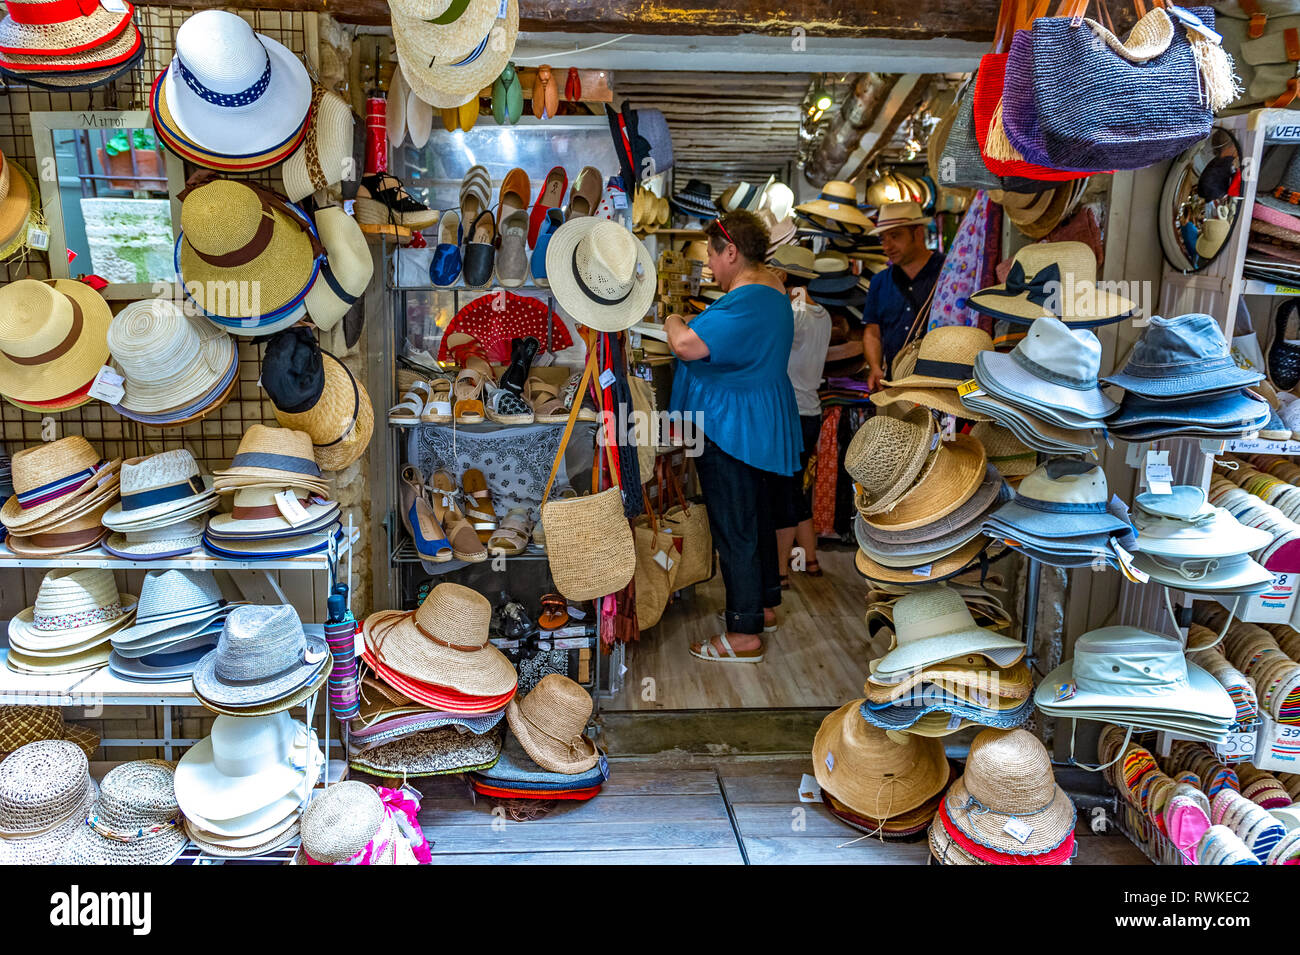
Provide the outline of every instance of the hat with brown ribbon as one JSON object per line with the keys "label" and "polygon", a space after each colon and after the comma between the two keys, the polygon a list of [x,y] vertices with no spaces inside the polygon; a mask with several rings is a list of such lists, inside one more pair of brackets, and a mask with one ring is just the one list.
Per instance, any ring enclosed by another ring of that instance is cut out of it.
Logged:
{"label": "hat with brown ribbon", "polygon": [[110,355],[106,338],[112,315],[106,301],[90,286],[78,281],[21,279],[0,288],[0,395],[26,402],[46,401],[67,395],[93,380]]}
{"label": "hat with brown ribbon", "polygon": [[597,745],[583,734],[593,709],[592,698],[579,684],[560,674],[552,673],[545,676],[522,701],[512,699],[507,706],[506,716],[511,730],[529,756],[542,768],[552,772],[570,775],[586,772],[596,765],[600,756]]}

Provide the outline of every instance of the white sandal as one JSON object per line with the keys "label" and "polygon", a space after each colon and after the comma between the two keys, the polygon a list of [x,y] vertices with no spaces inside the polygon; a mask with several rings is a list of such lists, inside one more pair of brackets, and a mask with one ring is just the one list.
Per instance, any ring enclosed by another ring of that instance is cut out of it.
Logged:
{"label": "white sandal", "polygon": [[437,378],[430,383],[430,392],[428,400],[421,414],[421,421],[425,423],[438,423],[443,424],[452,423],[453,419],[451,398],[452,384],[449,379]]}
{"label": "white sandal", "polygon": [[747,663],[761,663],[764,658],[764,649],[761,643],[757,649],[746,651],[737,651],[732,648],[724,632],[716,636],[725,651],[725,655],[719,653],[713,642],[712,638],[705,640],[697,651],[693,645],[689,649],[691,655],[710,662]]}
{"label": "white sandal", "polygon": [[399,425],[416,425],[421,423],[424,414],[430,402],[431,394],[431,387],[428,381],[418,380],[403,394],[401,402],[389,409],[388,420],[390,424]]}

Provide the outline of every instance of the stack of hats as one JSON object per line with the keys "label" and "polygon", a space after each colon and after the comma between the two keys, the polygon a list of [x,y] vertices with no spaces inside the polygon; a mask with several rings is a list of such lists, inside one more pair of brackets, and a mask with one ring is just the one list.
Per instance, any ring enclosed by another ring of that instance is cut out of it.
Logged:
{"label": "stack of hats", "polygon": [[1126,440],[1143,442],[1176,436],[1228,439],[1253,434],[1270,422],[1271,405],[1246,389],[1264,379],[1261,372],[1238,367],[1216,318],[1205,314],[1193,313],[1166,319],[1156,315],[1145,329],[1123,370],[1101,380],[1126,390],[1119,411],[1107,421],[1112,433]]}
{"label": "stack of hats", "polygon": [[1021,642],[978,626],[961,595],[947,586],[920,590],[902,597],[892,610],[896,631],[889,652],[872,662],[861,713],[864,720],[881,728],[931,737],[945,736],[971,725],[1010,727],[1023,724],[1032,713],[1029,678],[1022,661],[1027,647]]}
{"label": "stack of hats", "polygon": [[329,499],[326,485],[315,457],[311,436],[301,431],[254,424],[245,433],[229,468],[215,473],[214,488],[218,494],[233,494],[232,511],[211,516],[203,540],[206,549],[217,556],[243,560],[279,559],[324,551],[340,536],[338,503]]}
{"label": "stack of hats", "polygon": [[831,813],[849,825],[885,839],[904,840],[924,832],[952,775],[941,740],[913,735],[894,734],[868,724],[859,713],[864,700],[853,700],[828,715],[820,726],[813,743],[813,771]]}
{"label": "stack of hats", "polygon": [[[348,755],[354,759],[392,743],[431,730],[438,730],[450,727],[479,736],[489,733],[504,717],[504,709],[479,716],[442,712],[415,701],[372,676],[366,676],[361,681],[363,697],[358,714],[349,724]],[[384,761],[382,753],[379,762]]]}
{"label": "stack of hats", "polygon": [[28,743],[40,740],[66,740],[74,743],[83,750],[88,758],[92,757],[99,744],[99,736],[90,728],[64,722],[62,709],[54,706],[14,704],[0,707],[0,760]]}
{"label": "stack of hats", "polygon": [[174,790],[175,763],[156,759],[130,761],[114,767],[104,777],[96,800],[79,828],[63,846],[55,864],[61,865],[168,865],[180,855],[187,843],[183,819]]}
{"label": "stack of hats", "polygon": [[1134,566],[1160,584],[1187,592],[1241,596],[1260,593],[1271,588],[1274,576],[1250,556],[1273,543],[1267,532],[1240,524],[1227,510],[1208,504],[1204,490],[1197,486],[1178,485],[1168,494],[1145,493],[1135,497],[1132,521],[1138,535]]}
{"label": "stack of hats", "polygon": [[[0,498],[6,500],[14,494],[12,476],[11,463],[8,452],[4,445],[0,443]],[[0,523],[0,541],[4,540],[8,532],[4,525]]]}
{"label": "stack of hats", "polygon": [[227,614],[216,648],[200,659],[194,667],[192,676],[194,693],[205,707],[219,713],[237,716],[257,716],[268,715],[302,704],[317,693],[325,683],[332,667],[332,658],[323,636],[306,632],[295,609],[286,605],[245,605],[235,607]]}
{"label": "stack of hats", "polygon": [[216,647],[227,616],[234,607],[225,600],[213,572],[172,569],[149,572],[144,578],[133,624],[114,633],[109,666],[115,675],[133,682],[168,682],[190,679],[199,661]]}
{"label": "stack of hats", "polygon": [[699,179],[690,179],[684,187],[669,198],[670,206],[677,212],[687,216],[703,220],[717,219],[720,211],[713,201],[710,186]]}
{"label": "stack of hats", "polygon": [[543,677],[521,701],[511,700],[506,713],[511,735],[495,766],[472,773],[471,783],[476,793],[499,798],[533,800],[587,800],[598,794],[609,775],[608,762],[593,740],[584,735],[593,709],[592,698],[579,684],[560,674],[552,673]]}
{"label": "stack of hats", "polygon": [[134,7],[128,2],[107,5],[82,3],[54,4],[37,0],[6,0],[7,15],[0,23],[0,73],[13,82],[58,91],[88,89],[105,84],[131,70],[142,59],[145,49],[142,36],[133,19]]}
{"label": "stack of hats", "polygon": [[1036,689],[1033,702],[1047,716],[1105,721],[1136,728],[1168,731],[1180,737],[1214,743],[1223,741],[1236,721],[1236,707],[1226,689],[1208,673],[1185,658],[1180,640],[1125,626],[1114,626],[1088,632],[1076,641],[1073,657],[1051,672]]}
{"label": "stack of hats", "polygon": [[[245,20],[229,11],[205,10],[190,16],[175,33],[175,54],[169,66],[155,79],[149,100],[154,127],[163,144],[180,157],[197,165],[231,172],[244,173],[265,169],[284,161],[300,147],[311,120],[312,85],[303,63],[282,44],[268,36],[255,33]],[[231,253],[229,247],[216,254]]]}
{"label": "stack of hats", "polygon": [[280,196],[258,185],[200,174],[181,192],[180,233],[176,243],[175,264],[189,301],[211,322],[234,335],[265,336],[294,324],[306,315],[305,299],[317,278],[323,251],[310,219]]}
{"label": "stack of hats", "polygon": [[1093,249],[1083,242],[1066,241],[1036,243],[1024,246],[1015,253],[1006,280],[999,284],[976,292],[967,299],[967,306],[982,314],[1018,324],[1029,324],[1039,317],[1052,316],[1073,327],[1090,328],[1115,323],[1131,315],[1136,307],[1134,303],[1112,291],[1098,287],[1096,281],[1097,259]]}
{"label": "stack of hats", "polygon": [[176,427],[197,421],[223,405],[234,392],[237,380],[238,358],[235,340],[218,326],[186,313],[170,300],[152,299],[130,303],[113,318],[106,337],[115,365],[123,379],[124,395],[113,408],[124,417],[158,428]]}
{"label": "stack of hats", "polygon": [[206,854],[222,857],[245,857],[261,855],[292,841],[298,834],[301,814],[326,762],[315,733],[301,722],[291,719],[286,708],[272,715],[245,717],[219,715],[213,723],[211,735],[199,741],[181,757],[175,771],[175,795],[186,820],[186,832],[192,842]]}
{"label": "stack of hats", "polygon": [[1037,465],[1037,452],[1025,444],[1008,428],[991,422],[979,422],[972,427],[970,434],[984,446],[988,463],[994,467],[1010,484],[1017,485],[1020,478],[1034,470]]}
{"label": "stack of hats", "polygon": [[983,533],[1036,560],[1058,567],[1091,567],[1096,570],[1120,565],[1112,540],[1126,548],[1132,546],[1132,529],[1126,519],[1113,511],[1104,472],[1097,466],[1071,459],[1056,459],[1041,466],[1023,478],[1017,487],[1014,499],[1000,506],[983,524]]}
{"label": "stack of hats", "polygon": [[817,198],[793,207],[794,211],[809,224],[825,234],[837,237],[856,237],[865,235],[875,225],[858,206],[857,187],[851,182],[832,180],[824,184]]}
{"label": "stack of hats", "polygon": [[121,467],[120,501],[108,509],[101,518],[102,524],[114,532],[105,543],[105,549],[118,556],[134,560],[150,560],[175,557],[190,553],[201,545],[205,514],[218,506],[212,477],[202,476],[191,452],[186,449],[176,449],[149,456],[126,460]]}
{"label": "stack of hats", "polygon": [[[949,583],[948,587],[960,595],[974,618],[984,626],[997,631],[1008,631],[1014,621],[998,597],[981,587]],[[893,629],[893,609],[902,597],[912,592],[912,588],[893,585],[877,585],[867,592],[867,605],[866,622],[870,629],[877,618],[881,624]]]}
{"label": "stack of hats", "polygon": [[883,382],[885,388],[870,397],[877,406],[891,406],[901,402],[917,404],[949,414],[975,421],[990,420],[984,413],[967,408],[959,398],[958,389],[973,376],[976,358],[982,353],[993,351],[993,342],[987,331],[971,326],[941,326],[930,331],[921,340],[914,367],[910,369],[899,367],[893,368],[894,378]]}
{"label": "stack of hats", "polygon": [[39,280],[21,279],[0,287],[0,394],[17,407],[38,414],[56,413],[76,408],[90,401],[88,390],[110,355],[106,336],[112,316],[107,301],[93,288],[84,282],[66,279]]}
{"label": "stack of hats", "polygon": [[492,612],[490,601],[475,590],[450,582],[437,585],[414,612],[380,611],[366,617],[358,646],[365,662],[383,682],[416,701],[442,712],[480,716],[504,710],[517,690],[517,674],[505,655],[488,641]]}
{"label": "stack of hats", "polygon": [[5,663],[11,670],[34,673],[66,673],[97,669],[108,663],[112,637],[132,621],[136,612],[136,600],[131,596],[119,593],[112,572],[102,568],[51,570],[41,581],[34,606],[22,610],[10,620],[8,630],[9,648]]}
{"label": "stack of hats", "polygon": [[425,0],[391,0],[390,10],[397,55],[404,77],[417,99],[435,108],[454,109],[477,99],[480,91],[492,85],[506,67],[513,52],[518,31],[519,13],[517,0],[465,0],[455,3]]}
{"label": "stack of hats", "polygon": [[1008,355],[989,350],[977,354],[974,363],[975,390],[964,390],[960,397],[963,407],[987,415],[1010,430],[1023,444],[1046,453],[1082,453],[1094,448],[1106,418],[1119,406],[1101,392],[1098,383],[1102,346],[1092,331],[1071,328],[1052,316],[1036,319],[1023,338]]}
{"label": "stack of hats", "polygon": [[374,413],[367,391],[340,360],[321,349],[312,330],[297,326],[280,332],[269,340],[263,359],[261,382],[271,399],[280,426],[309,434],[317,462],[323,470],[340,470],[357,461],[366,449],[373,431]]}
{"label": "stack of hats", "polygon": [[47,865],[57,859],[64,845],[83,824],[99,793],[98,787],[90,776],[88,756],[74,743],[64,740],[40,740],[24,745],[0,762],[0,865]]}
{"label": "stack of hats", "polygon": [[108,532],[100,522],[119,494],[121,458],[105,463],[89,442],[79,436],[71,436],[21,450],[11,459],[14,493],[0,510],[0,520],[7,528],[6,547],[19,556],[46,557],[71,553],[96,546]]}
{"label": "stack of hats", "polygon": [[431,860],[429,844],[418,821],[420,804],[411,787],[379,790],[359,781],[349,780],[334,785],[315,797],[303,812],[300,823],[301,845],[293,860],[294,865],[404,865],[429,864]]}
{"label": "stack of hats", "polygon": [[1023,235],[1034,240],[1041,240],[1050,234],[1061,222],[1068,210],[1072,209],[1087,187],[1090,178],[1086,176],[1050,185],[1041,191],[1023,192],[995,189],[989,191],[989,199],[1001,205],[1005,215]]}
{"label": "stack of hats", "polygon": [[860,309],[865,302],[869,276],[864,278],[853,272],[848,258],[844,253],[833,250],[826,250],[814,257],[815,277],[808,282],[807,290],[816,302],[831,308]]}
{"label": "stack of hats", "polygon": [[1042,743],[1026,730],[987,729],[973,739],[963,774],[949,788],[930,827],[929,840],[933,858],[946,865],[1068,865],[1075,852],[1076,807],[1055,780],[1050,757]]}

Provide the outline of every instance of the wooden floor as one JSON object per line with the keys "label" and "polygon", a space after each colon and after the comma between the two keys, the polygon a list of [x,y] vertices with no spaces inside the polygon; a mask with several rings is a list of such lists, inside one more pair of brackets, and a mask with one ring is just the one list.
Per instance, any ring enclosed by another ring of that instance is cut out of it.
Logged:
{"label": "wooden floor", "polygon": [[820,579],[796,573],[778,612],[779,630],[765,635],[766,659],[760,665],[707,663],[689,655],[689,643],[720,633],[723,625],[716,615],[726,605],[721,575],[695,588],[695,596],[670,605],[658,625],[629,647],[623,691],[601,706],[607,710],[742,708],[835,707],[861,695],[870,653],[864,623],[866,584],[853,567],[855,549],[838,545],[819,551]]}

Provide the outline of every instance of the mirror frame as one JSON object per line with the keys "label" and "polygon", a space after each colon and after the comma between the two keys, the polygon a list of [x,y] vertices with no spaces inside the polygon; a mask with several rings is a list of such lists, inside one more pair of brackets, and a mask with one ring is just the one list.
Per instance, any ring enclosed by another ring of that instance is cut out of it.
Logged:
{"label": "mirror frame", "polygon": [[[1206,271],[1224,254],[1236,232],[1239,220],[1249,211],[1242,208],[1244,202],[1238,204],[1237,214],[1232,219],[1228,234],[1218,252],[1209,260],[1197,267],[1192,267],[1190,260],[1185,259],[1180,238],[1176,235],[1170,235],[1167,239],[1165,230],[1168,207],[1183,179],[1190,169],[1190,160],[1196,152],[1213,141],[1215,136],[1225,135],[1236,150],[1239,163],[1245,164],[1240,142],[1230,129],[1216,125],[1212,129],[1210,135],[1194,144],[1174,158],[1165,175],[1156,209],[1157,220],[1156,231],[1163,258],[1169,267],[1184,275],[1193,275]],[[1175,261],[1175,252],[1184,259],[1183,263]],[[1170,242],[1176,247],[1171,250]]]}
{"label": "mirror frame", "polygon": [[[67,257],[67,250],[52,133],[56,130],[126,129],[155,128],[148,110],[76,110],[53,112],[31,112],[30,118],[43,212],[50,232],[48,255],[50,276],[56,278],[71,278]],[[108,300],[136,300],[175,294],[175,275],[170,279],[147,283],[109,283],[102,292]],[[182,161],[163,146],[162,151],[165,162],[168,196],[171,203],[172,238],[173,244],[179,235],[180,203],[175,197],[184,188],[185,176]]]}

